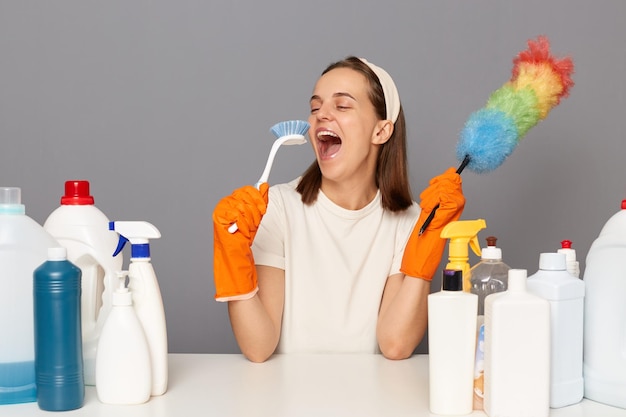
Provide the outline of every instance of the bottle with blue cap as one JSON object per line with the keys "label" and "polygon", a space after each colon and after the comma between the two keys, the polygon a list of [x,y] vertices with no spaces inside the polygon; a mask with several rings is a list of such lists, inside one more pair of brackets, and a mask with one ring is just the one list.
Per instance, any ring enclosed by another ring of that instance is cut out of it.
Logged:
{"label": "bottle with blue cap", "polygon": [[108,229],[115,231],[120,235],[117,249],[112,256],[116,256],[124,247],[128,241],[131,245],[131,253],[128,271],[129,275],[129,290],[133,295],[134,308],[142,325],[149,345],[152,370],[152,396],[162,395],[167,390],[168,378],[168,357],[167,336],[165,316],[162,298],[155,271],[151,262],[149,240],[162,237],[159,230],[153,225],[145,221],[111,221]]}

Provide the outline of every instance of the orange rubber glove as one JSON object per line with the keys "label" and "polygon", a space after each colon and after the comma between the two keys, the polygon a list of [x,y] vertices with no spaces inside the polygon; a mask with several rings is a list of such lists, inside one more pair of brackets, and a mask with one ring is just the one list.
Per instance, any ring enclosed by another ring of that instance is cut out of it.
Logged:
{"label": "orange rubber glove", "polygon": [[[456,169],[451,167],[442,174],[430,180],[430,184],[420,195],[420,206],[422,210],[414,229],[406,245],[400,270],[406,275],[431,281],[441,261],[447,239],[440,237],[441,230],[450,222],[458,220],[462,213],[465,203],[461,185],[462,181],[460,175],[456,173]],[[431,222],[420,236],[419,231],[427,217],[437,205],[439,205]]]}
{"label": "orange rubber glove", "polygon": [[[252,186],[245,186],[234,191],[232,195],[223,198],[217,205],[213,213],[214,237],[214,279],[216,290],[215,299],[219,301],[242,300],[248,299],[254,296],[258,290],[256,269],[251,248],[252,244],[262,218],[266,211],[268,202],[268,183],[262,183],[259,190]],[[236,221],[238,230],[233,233],[228,232],[228,228]]]}

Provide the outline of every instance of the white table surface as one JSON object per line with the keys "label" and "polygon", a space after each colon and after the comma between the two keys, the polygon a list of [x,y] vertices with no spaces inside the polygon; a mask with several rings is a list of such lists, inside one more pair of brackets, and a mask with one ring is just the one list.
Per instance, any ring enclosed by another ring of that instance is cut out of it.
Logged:
{"label": "white table surface", "polygon": [[[295,417],[306,416],[323,417],[342,416],[369,417],[431,416],[428,410],[428,355],[417,355],[402,361],[387,360],[380,355],[324,355],[276,355],[263,364],[251,363],[239,354],[169,354],[169,390],[163,396],[153,397],[146,404],[131,406],[113,406],[100,403],[94,387],[86,387],[85,405],[81,409],[60,413],[67,416],[147,417],[172,416],[177,417],[200,416],[242,416]],[[626,410],[608,406],[585,399],[579,404],[551,411],[550,417],[626,417]],[[40,411],[36,403],[0,405],[0,416],[50,416],[55,413]],[[474,412],[472,416],[485,416],[483,412]]]}

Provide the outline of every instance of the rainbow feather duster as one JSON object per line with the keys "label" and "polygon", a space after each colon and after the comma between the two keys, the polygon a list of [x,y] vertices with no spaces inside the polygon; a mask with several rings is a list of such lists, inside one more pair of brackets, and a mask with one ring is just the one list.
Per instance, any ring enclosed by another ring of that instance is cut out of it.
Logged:
{"label": "rainbow feather duster", "polygon": [[545,118],[554,107],[559,104],[561,99],[569,95],[569,91],[574,84],[571,78],[574,69],[573,62],[570,58],[557,59],[550,54],[550,45],[546,36],[540,36],[535,40],[528,40],[528,50],[520,52],[513,61],[514,65],[511,79],[491,94],[485,107],[470,115],[461,133],[456,151],[457,159],[463,163],[457,172],[461,172],[465,167],[479,174],[492,171],[499,167],[513,151],[522,137],[541,120]]}
{"label": "rainbow feather duster", "polygon": [[[492,93],[484,107],[470,115],[461,133],[456,150],[456,155],[461,164],[457,170],[460,175],[465,167],[477,173],[485,173],[497,169],[513,151],[522,137],[534,126],[548,115],[552,108],[559,104],[561,99],[569,95],[569,90],[574,84],[571,78],[574,69],[573,62],[570,58],[555,59],[550,53],[550,46],[547,37],[541,35],[535,40],[528,40],[528,50],[520,52],[513,62],[512,78],[500,88]],[[423,233],[433,218],[438,206],[436,206],[421,227],[419,234]]]}

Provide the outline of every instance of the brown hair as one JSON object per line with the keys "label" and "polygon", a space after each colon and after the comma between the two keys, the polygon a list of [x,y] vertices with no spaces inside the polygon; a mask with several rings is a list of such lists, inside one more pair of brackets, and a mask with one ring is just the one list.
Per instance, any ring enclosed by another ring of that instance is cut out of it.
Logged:
{"label": "brown hair", "polygon": [[[394,126],[394,130],[388,141],[380,146],[375,174],[376,186],[380,189],[383,208],[393,212],[407,209],[412,203],[408,174],[405,117],[401,106],[400,111]],[[322,75],[336,68],[348,68],[364,75],[370,85],[369,98],[375,108],[378,117],[383,121],[386,117],[386,105],[383,90],[378,78],[368,65],[356,57],[351,56],[327,66]],[[310,204],[316,201],[322,180],[322,174],[316,159],[304,173],[296,189],[302,196],[303,203]]]}

